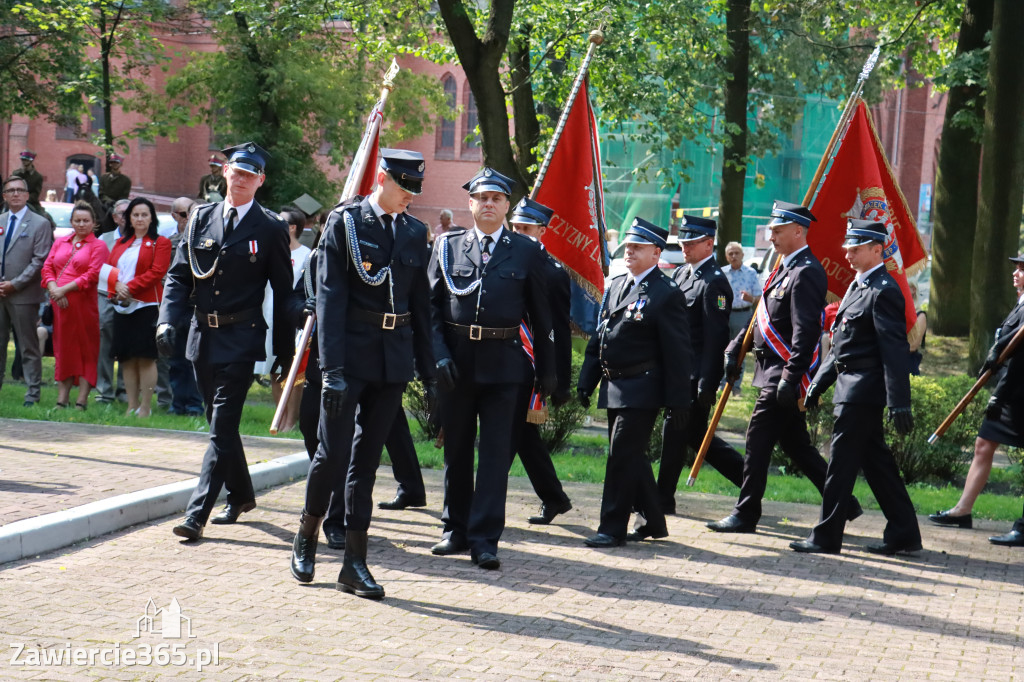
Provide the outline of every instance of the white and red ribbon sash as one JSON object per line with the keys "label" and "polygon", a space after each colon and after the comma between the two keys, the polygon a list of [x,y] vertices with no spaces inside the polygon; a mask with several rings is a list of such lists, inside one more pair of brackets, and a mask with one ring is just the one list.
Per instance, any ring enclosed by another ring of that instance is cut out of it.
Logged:
{"label": "white and red ribbon sash", "polygon": [[[535,367],[533,339],[533,335],[525,321],[521,321],[520,328],[520,337],[523,349],[530,361],[532,366]],[[542,410],[546,404],[544,400],[535,390],[531,393],[528,410]]]}

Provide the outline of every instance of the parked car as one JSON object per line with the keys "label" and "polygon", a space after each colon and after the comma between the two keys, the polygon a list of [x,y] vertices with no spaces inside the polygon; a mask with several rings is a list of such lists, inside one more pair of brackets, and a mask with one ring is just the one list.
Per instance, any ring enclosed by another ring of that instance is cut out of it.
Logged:
{"label": "parked car", "polygon": [[[658,266],[669,274],[676,268],[685,263],[684,254],[676,236],[669,236],[667,246],[662,252]],[[612,257],[609,267],[609,273],[606,282],[617,276],[627,272],[624,259],[626,244],[624,241],[618,245],[612,253]]]}
{"label": "parked car", "polygon": [[[61,202],[41,202],[42,207],[51,215],[57,225],[53,236],[60,238],[73,232],[70,223],[73,204]],[[177,230],[177,222],[169,212],[157,212],[159,235],[170,238]],[[105,216],[100,216],[101,222]]]}

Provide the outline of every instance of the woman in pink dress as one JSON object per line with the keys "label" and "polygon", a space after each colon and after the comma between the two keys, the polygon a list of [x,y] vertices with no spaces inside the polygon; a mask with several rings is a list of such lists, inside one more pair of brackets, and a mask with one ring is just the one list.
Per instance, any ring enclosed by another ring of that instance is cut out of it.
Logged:
{"label": "woman in pink dress", "polygon": [[55,361],[55,377],[59,386],[57,407],[67,408],[71,386],[76,382],[79,388],[76,407],[81,410],[86,410],[89,391],[96,383],[99,348],[99,317],[97,299],[97,285],[100,269],[108,257],[108,248],[92,234],[98,222],[93,206],[80,200],[75,204],[71,218],[73,234],[55,240],[42,269],[42,286],[47,289],[52,303],[54,318],[53,344]]}

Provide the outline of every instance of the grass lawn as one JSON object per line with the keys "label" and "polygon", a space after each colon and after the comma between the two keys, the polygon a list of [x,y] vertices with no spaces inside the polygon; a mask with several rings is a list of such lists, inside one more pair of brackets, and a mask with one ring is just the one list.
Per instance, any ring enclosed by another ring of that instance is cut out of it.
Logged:
{"label": "grass lawn", "polygon": [[[90,396],[89,409],[84,413],[73,408],[59,409],[54,407],[57,390],[53,382],[53,358],[44,358],[42,398],[35,408],[23,408],[24,384],[7,381],[0,395],[0,417],[169,429],[202,432],[208,431],[205,419],[170,415],[155,407],[149,420],[125,415],[125,404],[100,405]],[[601,435],[581,432],[571,437],[567,450],[553,455],[554,464],[562,481],[603,483],[608,441]],[[923,368],[928,375],[949,375],[963,372],[966,344],[964,339],[929,336]],[[244,435],[268,437],[274,407],[269,389],[254,383],[248,394],[240,431]],[[780,501],[820,504],[820,495],[805,477],[771,473],[765,499]],[[952,507],[960,496],[962,481],[952,485],[938,487],[915,484],[909,488],[918,513],[925,514]],[[1003,521],[1014,521],[1021,514],[1021,500],[1019,496],[992,494],[986,491],[977,501],[974,510],[975,517]],[[744,433],[755,398],[755,392],[748,387],[740,397],[733,397],[727,406],[720,428],[724,431]],[[739,491],[709,466],[703,468],[692,490],[734,497]],[[431,441],[424,440],[415,419],[409,419],[421,466],[440,470],[443,464],[442,450],[436,449]],[[1011,491],[1021,476],[1017,464],[1013,469],[993,469],[990,487]],[[855,493],[865,508],[879,509],[864,480],[858,480]],[[296,452],[302,449],[301,436],[297,429],[274,437],[296,440]],[[604,412],[593,407],[589,413],[598,425],[603,425]],[[681,503],[685,495],[688,470],[684,470],[679,489]],[[513,476],[526,476],[518,458],[510,471]],[[14,357],[12,343],[8,350],[8,358]],[[76,389],[72,390],[71,401],[75,401]]]}

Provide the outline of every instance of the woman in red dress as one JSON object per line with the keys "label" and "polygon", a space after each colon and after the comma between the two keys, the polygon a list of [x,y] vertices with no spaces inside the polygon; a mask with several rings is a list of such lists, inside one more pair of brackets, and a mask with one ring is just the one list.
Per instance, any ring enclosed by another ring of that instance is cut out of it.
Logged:
{"label": "woman in red dress", "polygon": [[53,306],[54,322],[53,342],[55,362],[55,377],[59,386],[57,407],[67,408],[71,386],[76,382],[79,388],[76,407],[81,410],[86,410],[89,391],[96,383],[99,348],[99,317],[97,299],[97,285],[100,269],[109,254],[105,244],[94,236],[93,231],[99,222],[92,205],[81,201],[75,204],[71,218],[73,234],[55,240],[42,269],[42,286],[47,289]]}

